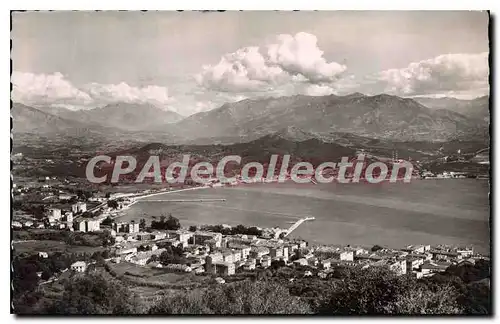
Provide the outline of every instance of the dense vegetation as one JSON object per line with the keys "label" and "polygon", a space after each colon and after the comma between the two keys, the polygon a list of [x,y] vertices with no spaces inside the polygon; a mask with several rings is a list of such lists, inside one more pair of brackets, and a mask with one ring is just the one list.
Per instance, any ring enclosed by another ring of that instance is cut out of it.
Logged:
{"label": "dense vegetation", "polygon": [[166,245],[168,246],[164,246],[161,244],[157,245],[161,248],[165,248],[165,251],[160,254],[158,258],[158,261],[165,265],[170,264],[185,264],[187,260],[186,259],[183,255],[183,249],[179,247],[172,246]]}
{"label": "dense vegetation", "polygon": [[64,292],[60,296],[44,307],[43,312],[50,314],[136,314],[143,312],[142,305],[138,297],[132,293],[129,289],[118,281],[104,276],[98,272],[90,272],[86,274],[78,274],[71,278],[64,286]]}
{"label": "dense vegetation", "polygon": [[164,230],[178,230],[181,226],[179,219],[175,218],[170,213],[167,219],[167,217],[163,215],[161,216],[159,221],[152,220],[151,224],[151,229]]}
{"label": "dense vegetation", "polygon": [[87,253],[62,253],[58,252],[51,254],[46,258],[41,257],[37,255],[28,255],[22,254],[13,258],[12,263],[12,295],[14,303],[21,313],[34,312],[30,308],[37,300],[36,296],[40,297],[40,293],[36,291],[41,281],[50,280],[54,275],[58,275],[63,271],[69,268],[71,264],[79,260],[84,260],[88,262],[95,261],[98,265],[104,263],[104,260],[110,256],[108,250],[91,254]]}
{"label": "dense vegetation", "polygon": [[[120,280],[111,280],[99,271],[90,271],[86,275],[76,274],[65,282],[63,292],[48,301],[38,289],[17,299],[17,313],[22,312],[57,314],[128,314],[132,313],[151,314],[304,314],[331,315],[436,314],[491,314],[491,300],[489,283],[490,271],[490,262],[481,261],[473,265],[464,264],[452,267],[444,273],[427,279],[418,280],[409,276],[397,276],[386,268],[338,268],[325,279],[314,277],[303,278],[304,272],[276,263],[268,269],[247,277],[239,275],[228,278],[228,283],[222,285],[214,283],[206,289],[199,289],[190,291],[180,290],[173,294],[166,295],[153,302],[141,302]],[[30,303],[31,307],[26,307],[26,303]]]}
{"label": "dense vegetation", "polygon": [[288,289],[277,283],[260,281],[253,282],[249,281],[244,281],[229,285],[218,285],[201,293],[197,291],[177,294],[173,296],[169,296],[160,300],[151,307],[148,312],[150,314],[215,314],[224,315],[247,314],[307,314],[311,312],[309,306],[299,298],[291,295]]}
{"label": "dense vegetation", "polygon": [[262,236],[262,230],[261,230],[254,226],[250,227],[247,227],[243,225],[239,225],[229,228],[225,227],[221,225],[214,225],[212,226],[208,226],[207,229],[213,232],[223,233],[221,234],[226,235],[235,235],[239,234],[248,235]]}

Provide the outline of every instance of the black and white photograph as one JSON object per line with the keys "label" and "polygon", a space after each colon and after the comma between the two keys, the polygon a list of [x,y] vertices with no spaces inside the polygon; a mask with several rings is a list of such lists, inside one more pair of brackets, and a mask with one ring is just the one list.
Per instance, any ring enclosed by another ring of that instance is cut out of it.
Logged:
{"label": "black and white photograph", "polygon": [[259,315],[364,316],[493,315],[492,261],[492,130],[492,15],[488,10],[386,11],[249,11],[200,10],[196,11],[11,11],[10,88],[11,141],[10,284],[11,315],[136,315],[255,316]]}

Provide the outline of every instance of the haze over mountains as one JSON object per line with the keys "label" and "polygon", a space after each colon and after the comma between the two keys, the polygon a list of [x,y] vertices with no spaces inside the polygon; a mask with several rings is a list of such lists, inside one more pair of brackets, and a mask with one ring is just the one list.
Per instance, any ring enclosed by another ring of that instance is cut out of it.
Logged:
{"label": "haze over mountains", "polygon": [[120,129],[131,131],[152,130],[158,129],[170,123],[176,122],[184,117],[174,112],[161,109],[149,104],[142,104],[121,103],[117,104],[110,104],[103,107],[86,110],[72,110],[61,108],[56,112],[52,110],[46,112],[55,113],[59,116],[67,119],[76,120],[89,124],[95,124],[105,126],[114,127]]}
{"label": "haze over mountains", "polygon": [[429,98],[427,97],[415,98],[416,101],[432,109],[445,109],[459,113],[471,118],[473,118],[487,122],[489,122],[490,118],[489,103],[489,96],[483,96],[470,100],[462,100],[454,98],[447,97],[443,98]]}
{"label": "haze over mountains", "polygon": [[173,125],[177,133],[190,138],[225,137],[243,138],[263,136],[284,128],[292,126],[315,133],[346,132],[364,136],[400,140],[445,140],[462,136],[476,136],[481,134],[481,127],[477,121],[452,111],[439,109],[430,109],[413,100],[384,94],[373,96],[367,96],[358,93],[346,96],[331,96],[313,97],[300,95],[289,97],[258,99],[249,99],[229,104],[225,104],[219,108],[190,116]]}
{"label": "haze over mountains", "polygon": [[68,119],[58,116],[18,103],[14,103],[11,112],[13,123],[12,133],[23,133],[65,135],[80,135],[94,133],[103,135],[112,132],[112,129],[96,125],[89,124],[73,119]]}
{"label": "haze over mountains", "polygon": [[[109,132],[116,134],[122,132],[129,135],[140,132],[142,134],[163,134],[170,142],[203,144],[248,142],[267,135],[279,133],[287,140],[302,141],[314,138],[334,140],[337,134],[350,134],[364,137],[402,141],[440,141],[461,138],[487,137],[487,125],[481,117],[489,108],[487,97],[467,101],[461,100],[459,105],[453,105],[456,99],[444,100],[438,99],[428,100],[433,108],[428,108],[416,100],[383,94],[372,96],[356,93],[346,96],[309,96],[299,95],[288,97],[248,99],[233,103],[227,103],[213,110],[195,114],[185,118],[174,112],[163,110],[152,105],[119,103],[95,109],[74,111],[62,108],[34,108],[15,103],[11,111],[14,121],[13,133],[53,134],[72,133],[79,129],[105,134]],[[430,98],[418,98],[422,102]]]}

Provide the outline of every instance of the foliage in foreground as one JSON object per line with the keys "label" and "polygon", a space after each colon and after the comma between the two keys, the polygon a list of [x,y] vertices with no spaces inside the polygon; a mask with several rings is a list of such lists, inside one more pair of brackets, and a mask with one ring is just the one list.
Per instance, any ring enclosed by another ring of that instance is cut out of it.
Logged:
{"label": "foliage in foreground", "polygon": [[[43,300],[39,291],[20,299],[21,303],[37,304],[30,313],[59,314],[214,314],[218,315],[297,314],[340,315],[370,315],[409,314],[413,315],[482,314],[491,314],[489,278],[489,262],[469,266],[453,268],[446,272],[428,279],[418,280],[409,276],[397,276],[388,269],[380,268],[357,269],[347,268],[338,268],[325,280],[317,277],[299,278],[296,271],[282,271],[291,268],[285,267],[268,269],[265,276],[255,276],[253,280],[246,279],[232,283],[211,285],[205,289],[198,289],[194,291],[180,291],[162,297],[155,302],[142,302],[119,280],[111,280],[104,274],[96,271],[85,274],[78,274],[69,279],[62,294],[51,296],[50,301],[47,305],[35,303],[37,299]],[[291,282],[287,275],[294,276]]]}
{"label": "foliage in foreground", "polygon": [[183,293],[161,299],[150,308],[149,314],[211,314],[226,315],[249,314],[309,314],[311,311],[308,305],[297,297],[291,296],[289,290],[278,283],[268,282],[261,282],[244,281],[229,285],[219,285],[202,293],[196,292]]}
{"label": "foliage in foreground", "polygon": [[63,293],[54,297],[51,301],[37,306],[41,313],[50,314],[89,315],[96,314],[116,314],[118,315],[143,313],[143,306],[140,302],[139,298],[120,282],[105,276],[102,273],[95,271],[84,274],[77,274],[65,283]]}
{"label": "foliage in foreground", "polygon": [[330,315],[358,315],[381,314],[460,314],[461,310],[456,301],[457,295],[455,291],[447,285],[442,285],[431,289],[422,282],[408,276],[398,276],[388,269],[380,268],[371,268],[363,270],[357,269],[345,271],[341,279],[334,280],[331,289],[325,290],[317,302],[316,313]]}

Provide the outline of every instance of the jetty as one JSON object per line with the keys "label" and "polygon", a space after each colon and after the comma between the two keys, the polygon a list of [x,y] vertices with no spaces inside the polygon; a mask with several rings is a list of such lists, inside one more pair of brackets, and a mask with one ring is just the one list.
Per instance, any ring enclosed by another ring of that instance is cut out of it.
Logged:
{"label": "jetty", "polygon": [[144,200],[140,200],[140,202],[222,202],[227,200],[224,198],[203,198],[201,199],[164,199]]}
{"label": "jetty", "polygon": [[290,234],[303,223],[307,221],[315,220],[315,217],[305,217],[307,218],[302,218],[300,219],[296,222],[287,230],[285,235],[283,236],[287,237]]}

